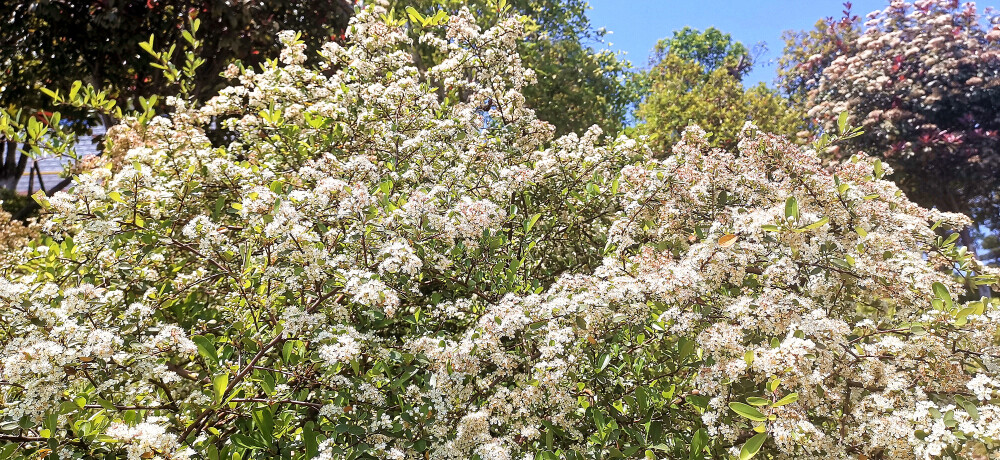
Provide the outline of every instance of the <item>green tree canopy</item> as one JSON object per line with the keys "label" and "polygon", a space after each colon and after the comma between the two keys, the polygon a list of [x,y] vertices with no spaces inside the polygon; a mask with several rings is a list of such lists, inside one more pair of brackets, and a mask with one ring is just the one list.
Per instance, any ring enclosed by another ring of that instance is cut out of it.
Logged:
{"label": "green tree canopy", "polygon": [[[13,26],[5,32],[0,49],[0,62],[6,67],[0,75],[0,105],[53,111],[52,102],[37,89],[44,87],[66,90],[78,79],[104,90],[123,107],[138,107],[137,98],[173,92],[150,56],[141,50],[138,44],[152,35],[158,45],[184,42],[184,26],[189,17],[197,16],[203,25],[199,38],[201,63],[193,79],[194,99],[203,100],[223,86],[226,80],[218,75],[235,59],[252,66],[277,55],[276,34],[281,29],[300,30],[307,45],[316,50],[325,42],[339,37],[354,11],[351,2],[340,0],[233,2],[218,0],[151,1],[131,0],[105,2],[36,0],[29,2],[9,2],[0,7],[0,19]],[[638,87],[631,77],[630,64],[617,58],[613,52],[600,49],[604,32],[591,26],[586,16],[587,2],[580,0],[513,0],[510,5],[518,12],[532,18],[533,24],[518,48],[527,67],[535,73],[538,83],[525,91],[525,97],[541,118],[553,124],[559,134],[584,130],[595,124],[611,135],[620,130],[638,99]],[[401,0],[392,2],[401,17],[409,6],[431,15],[438,10],[453,12],[468,6],[483,25],[498,15],[499,1]],[[0,155],[0,179],[12,189],[28,164],[28,158],[20,154],[16,143],[6,143],[7,155]],[[426,69],[442,58],[432,47],[414,44],[418,65]],[[73,120],[86,130],[86,120],[94,115],[63,107],[64,120]]]}
{"label": "green tree canopy", "polygon": [[660,154],[667,153],[689,123],[713,127],[709,136],[713,146],[733,148],[739,133],[747,121],[752,121],[766,131],[792,136],[802,127],[801,117],[774,91],[761,84],[748,89],[743,86],[742,79],[752,66],[746,47],[713,27],[702,33],[689,27],[674,33],[673,37],[661,40],[655,50],[653,67],[646,75],[650,90],[638,109],[638,118],[642,120],[641,131],[649,136],[651,146]]}
{"label": "green tree canopy", "polygon": [[[713,27],[708,28],[703,32],[687,26],[682,29],[674,32],[672,37],[659,40],[654,49],[654,62],[660,62],[666,55],[671,54],[686,60],[698,63],[707,74],[721,68],[726,67],[741,80],[751,68],[749,50],[740,42],[733,40],[730,34],[721,31]],[[738,67],[742,61],[746,63],[745,67]]]}

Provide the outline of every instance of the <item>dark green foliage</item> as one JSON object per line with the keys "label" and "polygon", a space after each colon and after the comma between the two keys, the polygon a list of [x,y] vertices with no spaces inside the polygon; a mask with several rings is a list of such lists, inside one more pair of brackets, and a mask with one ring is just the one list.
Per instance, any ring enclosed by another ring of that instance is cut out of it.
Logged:
{"label": "dark green foliage", "polygon": [[198,17],[204,26],[199,34],[203,44],[199,53],[208,62],[198,71],[198,96],[203,98],[215,93],[225,81],[218,74],[236,58],[252,65],[276,54],[278,47],[275,33],[288,29],[299,30],[310,45],[317,45],[342,32],[354,10],[349,0],[265,0],[250,2],[237,2],[222,0],[110,0],[100,1],[78,0],[32,0],[0,2],[0,20],[6,25],[0,43],[0,67],[5,68],[0,78],[0,104],[45,109],[49,107],[49,99],[37,91],[37,87],[68,88],[77,79],[111,91],[111,96],[123,99],[167,93],[160,70],[151,66],[152,58],[137,45],[152,34],[162,44],[180,43],[189,17]]}
{"label": "dark green foliage", "polygon": [[752,68],[749,50],[740,42],[733,40],[730,34],[724,33],[713,27],[708,28],[703,32],[687,26],[675,32],[671,38],[661,39],[654,49],[653,63],[660,62],[668,53],[700,65],[705,73],[711,73],[718,69],[726,67],[734,77],[741,80]]}

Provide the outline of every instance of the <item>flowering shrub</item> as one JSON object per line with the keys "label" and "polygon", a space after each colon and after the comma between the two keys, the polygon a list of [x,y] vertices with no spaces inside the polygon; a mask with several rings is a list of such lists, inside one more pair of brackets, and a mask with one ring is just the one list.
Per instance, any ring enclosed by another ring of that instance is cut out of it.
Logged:
{"label": "flowering shrub", "polygon": [[[868,132],[848,144],[850,148],[838,155],[842,158],[859,149],[886,159],[899,173],[895,178],[910,197],[922,205],[971,215],[976,222],[994,230],[998,229],[996,192],[1000,170],[1000,111],[1000,91],[995,83],[1000,73],[1000,18],[994,10],[978,11],[974,3],[961,3],[956,0],[923,0],[912,2],[895,0],[886,9],[869,14],[865,23],[845,10],[845,20],[827,25],[821,34],[790,43],[786,52],[796,53],[785,76],[788,89],[807,89],[809,114],[830,130],[841,112],[849,111]],[[803,47],[816,53],[806,57],[800,55]]]}
{"label": "flowering shrub", "polygon": [[[384,20],[375,5],[353,19],[346,47],[328,43],[322,50],[326,70],[302,67],[306,51],[293,34],[283,34],[282,58],[258,70],[232,69],[239,82],[201,108],[171,97],[172,116],[129,118],[108,134],[108,163],[79,175],[74,190],[47,199],[49,238],[31,244],[0,277],[0,440],[4,456],[79,458],[413,458],[462,459],[751,456],[924,458],[996,448],[1000,425],[997,331],[1000,307],[989,299],[962,302],[963,283],[996,283],[996,275],[961,278],[983,268],[933,227],[968,225],[967,218],[918,208],[881,176],[888,171],[878,161],[859,156],[830,172],[808,151],[747,126],[735,154],[709,149],[702,131],[690,128],[669,158],[654,160],[649,150],[627,136],[604,141],[599,130],[552,139],[552,128],[524,105],[520,90],[532,80],[514,52],[522,24],[512,17],[483,32],[464,11],[420,38],[448,57],[421,76],[411,62],[406,31]],[[226,116],[232,142],[213,146],[203,133],[207,119]]]}

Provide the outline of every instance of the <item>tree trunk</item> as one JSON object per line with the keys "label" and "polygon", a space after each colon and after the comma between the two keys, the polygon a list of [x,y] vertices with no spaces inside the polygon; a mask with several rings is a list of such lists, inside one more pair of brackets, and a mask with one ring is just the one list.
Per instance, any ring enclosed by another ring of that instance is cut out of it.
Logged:
{"label": "tree trunk", "polygon": [[3,157],[4,161],[0,169],[0,187],[14,191],[16,188],[27,164],[28,157],[23,153],[18,154],[19,151],[17,142],[7,140],[2,143],[5,151]]}

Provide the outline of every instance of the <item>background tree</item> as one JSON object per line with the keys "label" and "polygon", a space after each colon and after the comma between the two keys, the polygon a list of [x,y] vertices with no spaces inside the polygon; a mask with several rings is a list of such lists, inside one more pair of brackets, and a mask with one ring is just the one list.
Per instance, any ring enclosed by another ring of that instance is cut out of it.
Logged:
{"label": "background tree", "polygon": [[682,29],[674,32],[672,38],[662,39],[654,46],[654,54],[651,60],[652,64],[659,63],[666,55],[671,54],[686,60],[695,62],[701,66],[704,72],[709,73],[724,68],[738,78],[742,79],[752,68],[751,56],[750,51],[740,42],[733,40],[730,34],[725,33],[711,26],[703,32],[686,26]]}
{"label": "background tree", "polygon": [[648,135],[650,144],[654,151],[664,154],[678,140],[685,127],[691,124],[713,127],[709,136],[713,146],[733,148],[739,132],[747,121],[752,121],[766,131],[792,136],[802,128],[799,113],[791,109],[787,101],[762,83],[748,89],[743,86],[742,79],[752,68],[752,59],[748,48],[716,29],[710,28],[703,32],[686,28],[674,33],[672,38],[660,40],[655,49],[652,68],[646,75],[649,91],[637,112],[642,121],[641,132]]}
{"label": "background tree", "polygon": [[860,18],[852,13],[850,2],[845,2],[841,18],[828,17],[817,21],[812,31],[784,31],[783,36],[785,44],[784,51],[778,62],[778,87],[792,102],[803,106],[807,98],[808,92],[817,86],[823,71],[837,56],[851,54],[853,46],[862,31]]}
{"label": "background tree", "polygon": [[832,129],[840,112],[848,111],[867,133],[846,143],[843,150],[831,152],[834,158],[844,158],[860,150],[885,159],[896,171],[892,177],[909,196],[922,205],[970,215],[979,225],[963,232],[963,243],[974,249],[975,233],[1000,231],[1000,97],[1000,27],[995,25],[1000,19],[995,11],[978,12],[974,4],[948,0],[894,2],[885,9],[871,13],[863,25],[857,17],[848,15],[834,26],[824,22],[812,33],[791,35],[783,63],[786,89],[804,105],[810,107],[808,114],[826,129]]}

